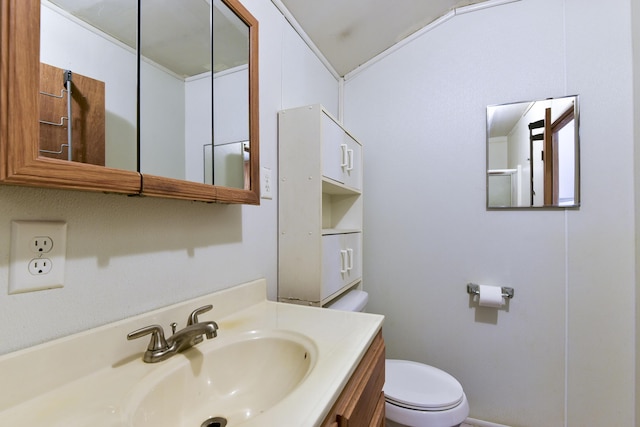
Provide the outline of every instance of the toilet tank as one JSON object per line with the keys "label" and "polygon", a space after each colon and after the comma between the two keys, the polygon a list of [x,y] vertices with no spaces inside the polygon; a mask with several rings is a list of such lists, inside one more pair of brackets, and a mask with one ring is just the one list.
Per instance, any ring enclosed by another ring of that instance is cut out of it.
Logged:
{"label": "toilet tank", "polygon": [[336,300],[327,305],[326,308],[334,309],[338,310],[347,311],[359,312],[363,311],[368,301],[368,293],[364,291],[360,290],[351,290]]}

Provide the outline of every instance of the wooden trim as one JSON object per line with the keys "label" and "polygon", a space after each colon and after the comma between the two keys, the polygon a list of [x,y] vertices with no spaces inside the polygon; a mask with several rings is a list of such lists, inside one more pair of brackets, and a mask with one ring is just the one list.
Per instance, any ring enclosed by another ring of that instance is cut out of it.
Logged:
{"label": "wooden trim", "polygon": [[259,94],[259,24],[257,19],[237,0],[222,0],[249,26],[249,125],[250,143],[249,148],[250,152],[249,159],[249,163],[250,187],[244,192],[240,191],[233,194],[229,193],[226,188],[220,188],[219,193],[220,201],[231,203],[243,203],[260,205],[260,159]]}
{"label": "wooden trim", "polygon": [[[385,379],[385,346],[381,330],[376,336],[354,372],[334,405],[321,425],[327,427],[335,426],[336,422],[341,427],[377,426],[381,415],[384,422],[384,398],[382,391]],[[380,398],[383,404],[380,409]]]}
{"label": "wooden trim", "polygon": [[379,396],[378,401],[372,419],[370,423],[371,426],[380,427],[385,427],[385,419],[386,415],[385,410],[385,401],[384,392],[381,392]]}
{"label": "wooden trim", "polygon": [[39,52],[39,2],[32,0],[2,0],[2,73],[0,85],[0,90],[3,94],[3,140],[4,170],[1,178],[6,179],[15,174],[17,169],[24,165],[27,159],[34,159],[35,153],[29,151],[38,132],[36,119],[31,123],[23,123],[23,117],[38,117],[32,113],[37,112],[37,99],[38,77],[32,70],[38,70],[39,64],[35,54]]}
{"label": "wooden trim", "polygon": [[212,202],[216,200],[216,187],[212,185],[153,175],[143,174],[142,179],[142,195],[147,196],[199,201]]}
{"label": "wooden trim", "polygon": [[[243,190],[226,187],[216,186],[216,201],[222,203],[230,203],[234,204],[241,203],[245,204],[258,205],[260,204],[259,191],[257,188],[254,190]],[[252,187],[259,187],[259,175],[258,173],[257,183],[255,178],[252,178]]]}
{"label": "wooden trim", "polygon": [[115,192],[129,194],[139,193],[140,187],[140,173],[46,158],[39,156],[39,106],[38,102],[40,61],[39,56],[40,0],[2,0],[2,60],[0,80],[0,90],[2,94],[2,130],[0,143],[3,169],[0,173],[0,180],[6,183],[40,187]]}
{"label": "wooden trim", "polygon": [[10,39],[12,26],[10,23],[10,15],[9,2],[5,0],[0,0],[0,180],[5,180],[7,175],[7,142],[10,138],[8,122],[9,118],[8,109],[9,101],[8,92],[9,66],[12,62],[10,58],[11,49],[9,48],[12,44]]}
{"label": "wooden trim", "polygon": [[249,25],[250,48],[250,60],[249,77],[251,86],[249,98],[250,142],[250,167],[251,184],[248,190],[227,188],[150,175],[143,176],[137,172],[48,158],[39,155],[39,106],[38,102],[40,55],[40,0],[0,0],[0,182],[4,183],[39,187],[135,194],[211,202],[260,204],[259,154],[258,53],[258,21],[236,0],[222,0]]}
{"label": "wooden trim", "polygon": [[377,405],[380,393],[384,384],[385,360],[385,349],[380,332],[374,340],[367,355],[361,363],[362,368],[359,368],[352,378],[354,380],[353,397],[348,401],[346,406],[338,415],[339,424],[343,427],[350,426],[359,426],[368,424],[374,415]]}
{"label": "wooden trim", "polygon": [[260,205],[259,119],[259,92],[258,81],[259,77],[258,38],[258,22],[238,0],[222,0],[249,28],[249,142],[249,167],[250,185],[248,189],[241,189],[204,184],[152,175],[144,174],[141,191],[142,195],[160,197],[223,203]]}
{"label": "wooden trim", "polygon": [[575,118],[575,114],[574,110],[575,108],[573,105],[565,111],[561,115],[557,120],[553,122],[551,126],[552,132],[556,132],[565,126]]}
{"label": "wooden trim", "polygon": [[545,108],[544,131],[543,156],[544,174],[543,173],[544,181],[544,194],[543,201],[545,206],[549,206],[553,205],[553,193],[554,181],[553,168],[554,166],[553,157],[551,123],[551,108]]}
{"label": "wooden trim", "polygon": [[259,24],[257,20],[238,0],[222,0],[249,28],[249,106],[250,158],[250,169],[251,185],[249,191],[254,192],[259,204],[260,193],[259,146],[259,55]]}

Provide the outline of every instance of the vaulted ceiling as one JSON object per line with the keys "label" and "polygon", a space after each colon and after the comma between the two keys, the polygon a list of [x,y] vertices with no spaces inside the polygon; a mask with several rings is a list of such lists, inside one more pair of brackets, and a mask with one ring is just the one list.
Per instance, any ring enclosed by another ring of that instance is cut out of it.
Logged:
{"label": "vaulted ceiling", "polygon": [[[272,0],[274,4],[291,15],[339,75],[343,76],[395,44],[456,8],[484,2],[489,0]],[[225,9],[220,0],[144,0],[142,4],[143,39],[142,46],[144,55],[181,75],[193,75],[212,68],[211,60],[207,59],[209,15],[207,11],[211,4],[221,10]],[[133,47],[136,39],[137,0],[49,0],[82,20]],[[180,44],[166,42],[167,35],[180,34]],[[223,28],[218,21],[213,21],[216,31]],[[232,65],[238,62],[237,58],[223,61]],[[212,64],[215,71],[225,67]],[[246,44],[240,36],[239,45]],[[241,54],[246,58],[246,52],[240,49]]]}
{"label": "vaulted ceiling", "polygon": [[286,8],[336,71],[343,76],[403,39],[456,8],[482,2],[487,0],[324,0],[320,1],[304,0],[279,0]]}

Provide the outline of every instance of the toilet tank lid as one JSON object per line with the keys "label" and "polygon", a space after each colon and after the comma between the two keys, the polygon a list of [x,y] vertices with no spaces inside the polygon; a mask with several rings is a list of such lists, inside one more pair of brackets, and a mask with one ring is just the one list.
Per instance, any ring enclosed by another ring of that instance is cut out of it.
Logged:
{"label": "toilet tank lid", "polygon": [[364,291],[360,290],[351,290],[341,297],[335,301],[326,306],[328,308],[345,311],[362,311],[366,305],[368,301],[368,293]]}

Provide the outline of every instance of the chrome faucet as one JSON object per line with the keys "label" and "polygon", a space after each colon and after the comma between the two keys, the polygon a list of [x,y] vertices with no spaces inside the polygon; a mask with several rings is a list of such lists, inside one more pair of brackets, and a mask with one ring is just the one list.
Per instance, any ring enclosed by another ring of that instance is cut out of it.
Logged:
{"label": "chrome faucet", "polygon": [[215,338],[217,335],[218,325],[213,321],[198,322],[198,315],[208,311],[212,309],[212,305],[206,305],[195,310],[190,314],[186,327],[176,332],[176,323],[171,323],[173,335],[165,339],[164,330],[161,325],[150,325],[132,332],[127,335],[128,340],[136,339],[151,334],[151,339],[143,357],[143,361],[147,363],[155,363],[166,359],[186,349],[203,341],[203,334],[209,339]]}

